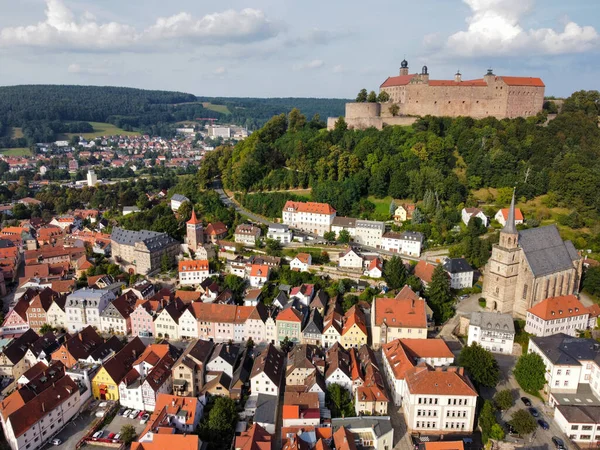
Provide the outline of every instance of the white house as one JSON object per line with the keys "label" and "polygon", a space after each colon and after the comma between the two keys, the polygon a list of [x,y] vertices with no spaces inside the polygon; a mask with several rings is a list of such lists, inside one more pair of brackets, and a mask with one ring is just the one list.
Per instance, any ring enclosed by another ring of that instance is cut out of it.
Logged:
{"label": "white house", "polygon": [[558,405],[554,411],[554,421],[565,435],[572,441],[579,443],[580,448],[586,448],[600,440],[600,406],[596,405],[576,404],[570,405]]}
{"label": "white house", "polygon": [[267,347],[255,358],[250,377],[251,389],[252,395],[265,394],[278,396],[280,393],[281,385],[285,369],[283,352],[277,349],[273,344],[269,343]]}
{"label": "white house", "polygon": [[358,244],[375,248],[381,248],[382,238],[385,231],[385,225],[383,222],[366,220],[357,219],[355,225],[355,230],[354,241]]}
{"label": "white house", "polygon": [[257,303],[245,322],[245,336],[249,339],[256,343],[265,342],[267,341],[266,336],[266,321],[268,317],[268,312],[265,306],[262,302]]}
{"label": "white house", "polygon": [[471,288],[473,285],[474,270],[464,258],[449,258],[444,262],[443,266],[450,278],[451,289],[458,289]]}
{"label": "white house", "polygon": [[467,225],[472,217],[478,217],[482,221],[483,226],[488,227],[488,219],[481,209],[477,208],[463,208],[461,211],[461,218],[464,224]]}
{"label": "white house", "polygon": [[287,201],[282,211],[282,222],[288,226],[322,236],[326,232],[331,231],[332,223],[336,215],[336,211],[329,204],[310,202],[301,202]]}
{"label": "white house", "polygon": [[177,212],[180,206],[185,202],[189,202],[190,200],[186,197],[182,195],[178,194],[174,194],[172,197],[170,202],[171,208],[173,212]]}
{"label": "white house", "polygon": [[471,345],[474,342],[487,350],[495,353],[512,354],[515,332],[512,315],[493,312],[473,312],[470,320],[467,345]]}
{"label": "white house", "polygon": [[379,257],[375,257],[368,262],[368,266],[365,268],[364,275],[373,278],[382,278],[383,262]]}
{"label": "white house", "polygon": [[[234,368],[237,360],[240,354],[240,345],[225,343],[221,343],[216,345],[206,367],[207,372],[224,372],[231,378],[233,375]],[[207,379],[206,381],[211,381]]]}
{"label": "white house", "polygon": [[384,250],[416,257],[420,256],[422,249],[424,238],[423,234],[419,232],[406,231],[401,233],[392,232],[388,232],[383,235],[382,238],[381,248]]}
{"label": "white house", "polygon": [[552,297],[543,300],[527,310],[525,331],[533,335],[543,337],[559,333],[563,333],[572,336],[577,336],[577,331],[582,331],[587,329],[589,325],[589,309],[583,305],[575,295],[565,295],[567,296]]}
{"label": "white house", "polygon": [[257,288],[262,288],[268,280],[270,275],[271,268],[266,265],[253,264],[248,277],[250,286]]}
{"label": "white house", "polygon": [[[509,208],[502,208],[504,209],[499,209],[497,213],[495,214],[494,219],[499,222],[504,227],[508,218]],[[522,224],[524,223],[524,216],[519,208],[515,208],[515,225]]]}
{"label": "white house", "polygon": [[307,253],[299,253],[290,261],[290,270],[296,270],[302,272],[307,272],[312,264],[312,258],[311,254]]}
{"label": "white house", "polygon": [[179,261],[179,281],[181,285],[196,285],[201,283],[210,276],[209,264],[209,260],[201,260],[187,260]]}
{"label": "white house", "polygon": [[183,312],[179,318],[178,323],[178,332],[180,338],[185,338],[194,339],[199,337],[198,326],[198,322],[200,318],[195,318],[193,307],[192,309],[189,305]]}
{"label": "white house", "polygon": [[101,322],[100,314],[105,309],[109,302],[113,301],[115,298],[114,294],[109,290],[89,289],[84,288],[76,291],[68,296],[65,305],[65,311],[67,319],[67,328],[70,333],[77,332],[89,325],[93,326],[100,330]]}
{"label": "white house", "polygon": [[283,244],[287,244],[293,241],[293,233],[289,230],[289,226],[284,224],[270,224],[268,228],[267,235],[267,239],[276,240]]}
{"label": "white house", "polygon": [[341,268],[356,269],[360,270],[363,266],[363,259],[361,255],[357,251],[350,247],[347,251],[339,253],[339,267]]}
{"label": "white house", "polygon": [[371,448],[375,450],[388,450],[393,448],[394,436],[394,430],[389,416],[358,416],[360,417],[335,418],[330,421],[334,434],[339,428],[343,427],[348,431],[353,434],[356,441],[362,448]]}
{"label": "white house", "polygon": [[237,243],[244,243],[242,244],[253,246],[260,237],[262,232],[260,228],[253,225],[247,224],[241,224],[236,227],[234,234],[234,241]]}

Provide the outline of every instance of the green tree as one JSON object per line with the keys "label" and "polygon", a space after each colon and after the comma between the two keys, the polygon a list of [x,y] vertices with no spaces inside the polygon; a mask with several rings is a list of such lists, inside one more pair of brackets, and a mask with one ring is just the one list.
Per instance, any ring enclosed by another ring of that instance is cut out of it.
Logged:
{"label": "green tree", "polygon": [[517,362],[514,372],[515,378],[523,390],[532,394],[537,394],[543,387],[546,382],[545,377],[546,367],[541,357],[536,353],[528,353],[522,355]]}
{"label": "green tree", "polygon": [[496,440],[500,440],[504,439],[505,435],[505,433],[502,427],[497,423],[496,423],[492,426],[489,438]]}
{"label": "green tree", "polygon": [[491,387],[495,386],[498,382],[500,373],[497,362],[491,352],[478,345],[477,343],[473,343],[463,348],[458,359],[458,364],[468,370],[473,381],[482,386]]}
{"label": "green tree", "polygon": [[346,417],[355,417],[355,410],[351,394],[343,387],[336,383],[331,383],[326,390],[326,403],[331,411],[333,418]]}
{"label": "green tree", "polygon": [[497,408],[503,411],[509,410],[511,406],[512,407],[514,400],[512,392],[510,389],[504,389],[504,390],[497,392],[494,398],[494,402]]}
{"label": "green tree", "polygon": [[433,311],[435,320],[438,324],[443,323],[454,315],[454,311],[453,307],[454,301],[450,285],[450,281],[442,265],[437,265],[433,271],[431,283],[428,284],[425,294],[428,301],[429,305]]}
{"label": "green tree", "polygon": [[367,102],[368,94],[367,95],[367,90],[363,88],[363,89],[360,90],[356,98],[356,102],[361,103]]}
{"label": "green tree", "polygon": [[347,230],[344,229],[339,232],[338,238],[337,240],[341,243],[346,244],[350,242],[351,238],[351,236],[348,230]]}
{"label": "green tree", "polygon": [[291,132],[295,132],[299,131],[305,127],[306,123],[306,117],[301,113],[299,109],[293,108],[290,112],[288,116],[288,128]]}
{"label": "green tree", "polygon": [[479,417],[479,425],[482,431],[482,439],[484,444],[488,442],[493,426],[497,423],[492,402],[488,400],[485,400]]}
{"label": "green tree", "polygon": [[45,334],[49,332],[53,332],[54,330],[54,329],[50,324],[46,323],[44,323],[40,328],[40,334]]}
{"label": "green tree", "polygon": [[218,397],[215,401],[209,413],[208,426],[212,433],[216,433],[219,438],[218,440],[222,442],[229,442],[230,438],[233,434],[235,425],[237,422],[238,418],[235,401],[228,397]]}
{"label": "green tree", "polygon": [[334,231],[327,231],[329,232],[325,232],[323,236],[326,241],[331,242],[335,241],[336,239],[336,235]]}
{"label": "green tree", "polygon": [[244,292],[246,285],[246,281],[242,278],[233,274],[227,274],[224,279],[224,287],[230,289],[232,293],[233,297],[235,303],[240,303],[243,297]]}
{"label": "green tree", "polygon": [[583,289],[592,295],[600,295],[600,266],[593,267],[589,267],[585,272],[583,280]]}
{"label": "green tree", "polygon": [[289,338],[288,336],[285,336],[283,340],[281,342],[280,347],[283,352],[287,354],[291,349],[293,345],[293,343]]}
{"label": "green tree", "polygon": [[397,207],[393,199],[392,199],[390,203],[389,210],[389,215],[390,217],[393,216]]}
{"label": "green tree", "polygon": [[282,248],[281,244],[278,240],[272,239],[267,239],[266,243],[267,253],[267,254],[272,256],[280,254]]}
{"label": "green tree", "polygon": [[131,444],[137,437],[137,433],[135,427],[131,425],[124,425],[121,427],[120,434],[121,434],[120,439],[127,445]]}
{"label": "green tree", "polygon": [[397,256],[393,256],[389,261],[385,261],[383,268],[383,277],[386,282],[387,286],[391,289],[399,289],[405,285],[408,277],[407,271],[405,266],[401,258]]}
{"label": "green tree", "polygon": [[390,99],[390,98],[389,94],[385,91],[381,91],[377,97],[377,101],[380,103],[385,103],[389,101]]}
{"label": "green tree", "polygon": [[177,211],[178,220],[180,223],[184,223],[190,220],[193,207],[192,203],[188,201],[186,201],[182,203]]}
{"label": "green tree", "polygon": [[370,91],[367,98],[367,102],[372,103],[378,102],[377,101],[377,95],[374,91]]}
{"label": "green tree", "polygon": [[537,423],[535,419],[531,415],[528,411],[522,409],[515,412],[512,416],[510,423],[515,430],[519,435],[524,436],[530,434],[537,429]]}
{"label": "green tree", "polygon": [[164,254],[161,259],[161,271],[164,273],[168,272],[170,270],[171,266],[171,264],[167,254]]}
{"label": "green tree", "polygon": [[398,104],[394,103],[390,105],[388,109],[390,113],[394,117],[398,115],[400,110]]}

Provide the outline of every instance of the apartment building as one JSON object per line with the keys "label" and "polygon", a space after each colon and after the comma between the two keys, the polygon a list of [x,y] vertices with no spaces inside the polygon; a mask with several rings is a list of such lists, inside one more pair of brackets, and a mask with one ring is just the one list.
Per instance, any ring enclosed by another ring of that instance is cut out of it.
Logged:
{"label": "apartment building", "polygon": [[287,201],[282,211],[283,224],[311,233],[321,236],[326,232],[331,231],[331,227],[337,212],[329,205],[324,203],[306,202],[301,202]]}
{"label": "apartment building", "polygon": [[173,391],[174,395],[186,397],[197,397],[204,384],[206,366],[214,348],[214,343],[211,341],[199,339],[191,342],[174,364],[172,369]]}
{"label": "apartment building", "polygon": [[512,354],[515,334],[514,324],[512,315],[493,312],[472,312],[468,332],[468,338],[467,345],[471,345],[472,343],[476,343],[482,347],[494,353],[508,354]]}
{"label": "apartment building", "polygon": [[208,260],[185,260],[179,262],[179,281],[182,286],[188,286],[200,284],[210,276],[209,264]]}
{"label": "apartment building", "polygon": [[589,326],[589,309],[583,305],[575,295],[567,295],[555,297],[547,298],[536,304],[527,310],[526,319],[525,331],[536,336],[543,337],[555,334],[562,333],[572,336],[577,336],[578,331],[585,331]]}
{"label": "apartment building", "polygon": [[67,330],[70,332],[77,332],[89,325],[101,330],[101,314],[110,302],[115,299],[115,295],[109,290],[89,289],[85,288],[76,291],[68,296],[65,305],[65,311],[67,318]]}

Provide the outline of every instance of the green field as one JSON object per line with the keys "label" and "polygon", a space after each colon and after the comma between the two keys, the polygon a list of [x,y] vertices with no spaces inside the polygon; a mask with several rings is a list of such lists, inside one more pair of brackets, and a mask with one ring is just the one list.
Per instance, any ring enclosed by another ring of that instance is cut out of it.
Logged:
{"label": "green field", "polygon": [[1,150],[0,148],[0,153],[7,156],[31,156],[31,152],[29,148],[2,148]]}
{"label": "green field", "polygon": [[204,108],[217,112],[228,115],[232,114],[231,113],[227,106],[223,105],[216,105],[209,102],[203,102],[202,104]]}
{"label": "green field", "polygon": [[370,202],[374,203],[376,207],[374,215],[375,214],[379,220],[386,220],[389,216],[389,208],[392,198],[388,196],[384,198],[377,198],[373,196],[369,196],[368,199]]}
{"label": "green field", "polygon": [[139,136],[141,132],[135,131],[126,131],[113,125],[109,123],[93,122],[89,122],[92,126],[95,132],[89,133],[69,133],[61,134],[58,140],[62,139],[67,140],[74,136],[81,136],[86,139],[94,139],[98,137],[117,135],[132,136]]}
{"label": "green field", "polygon": [[14,139],[18,139],[24,137],[24,135],[21,127],[13,127],[12,130],[12,138]]}

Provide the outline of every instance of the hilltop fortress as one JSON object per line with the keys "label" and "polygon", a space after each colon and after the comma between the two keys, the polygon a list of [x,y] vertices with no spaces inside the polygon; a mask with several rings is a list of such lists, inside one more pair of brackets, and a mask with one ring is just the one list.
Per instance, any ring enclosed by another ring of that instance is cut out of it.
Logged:
{"label": "hilltop fortress", "polygon": [[[388,77],[380,86],[380,92],[386,91],[390,98],[388,103],[347,103],[345,120],[350,128],[360,128],[375,127],[380,129],[385,125],[408,125],[413,123],[417,116],[469,116],[474,118],[495,117],[499,119],[535,116],[543,107],[545,86],[540,78],[504,76],[496,76],[490,68],[482,79],[462,80],[461,73],[456,73],[453,80],[431,80],[427,66],[423,66],[420,74],[409,74],[408,61],[402,60],[399,76]],[[328,118],[328,128],[332,130],[337,118]],[[393,114],[395,108],[389,109],[393,105],[398,105],[398,111]]]}

